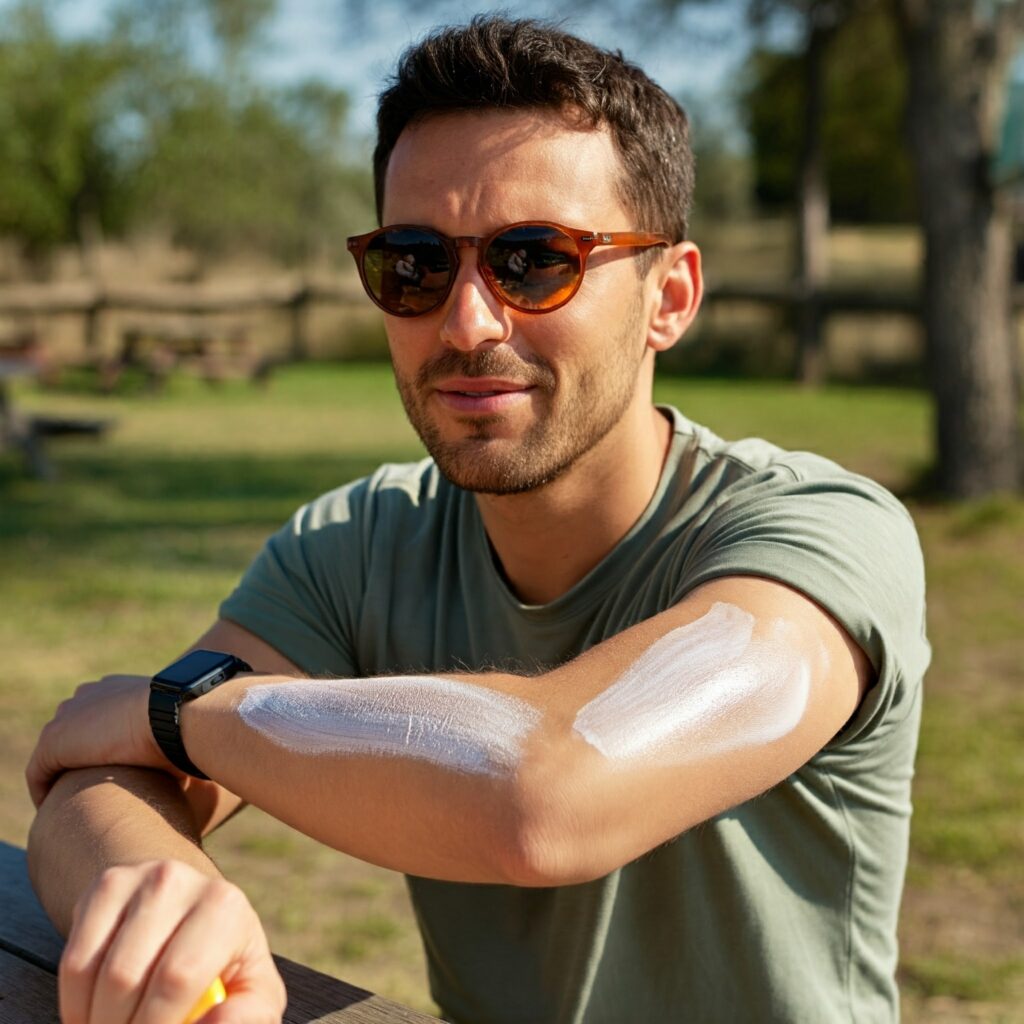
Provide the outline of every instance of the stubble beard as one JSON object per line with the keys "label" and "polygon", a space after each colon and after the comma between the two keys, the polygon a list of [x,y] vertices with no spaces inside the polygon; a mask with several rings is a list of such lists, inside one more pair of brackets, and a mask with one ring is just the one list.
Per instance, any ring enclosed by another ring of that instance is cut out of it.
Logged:
{"label": "stubble beard", "polygon": [[[561,385],[561,406],[556,405],[559,381],[553,367],[536,353],[525,359],[505,344],[482,350],[471,356],[452,348],[422,367],[413,380],[395,371],[396,382],[409,420],[443,475],[454,485],[477,494],[512,495],[539,489],[558,479],[587,453],[596,447],[621,420],[634,396],[642,355],[636,356],[640,302],[636,303],[610,350],[613,357],[606,366],[585,368],[575,380]],[[446,440],[427,409],[434,382],[453,377],[498,377],[527,383],[534,387],[541,409],[539,417],[519,439],[497,438],[495,429],[504,419],[500,415],[466,418],[469,433],[455,442]]]}

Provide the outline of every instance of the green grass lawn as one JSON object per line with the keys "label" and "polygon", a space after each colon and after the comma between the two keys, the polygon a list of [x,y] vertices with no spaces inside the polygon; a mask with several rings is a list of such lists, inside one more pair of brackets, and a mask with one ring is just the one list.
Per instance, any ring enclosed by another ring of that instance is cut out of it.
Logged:
{"label": "green grass lawn", "polygon": [[[22,844],[32,815],[20,774],[37,729],[77,682],[116,670],[147,672],[170,660],[212,621],[221,600],[266,536],[302,502],[387,460],[416,458],[422,450],[405,421],[386,366],[300,366],[279,372],[265,391],[234,383],[216,389],[178,377],[164,394],[112,397],[19,391],[19,404],[51,411],[115,417],[116,426],[104,442],[65,441],[52,446],[61,479],[49,485],[25,478],[13,455],[0,455],[0,647],[5,655],[0,704],[0,838]],[[831,389],[809,395],[788,384],[667,380],[658,383],[657,395],[727,437],[759,433],[786,447],[810,448],[879,479],[906,499],[921,532],[929,573],[929,618],[936,659],[929,675],[917,779],[911,865],[902,921],[904,1016],[911,1021],[1024,1021],[1016,1007],[1024,1002],[1024,747],[1024,502],[1010,499],[950,506],[913,497],[928,460],[928,406],[922,394],[898,390]],[[224,828],[211,847],[226,872],[244,885],[267,923],[276,950],[407,1003],[429,1009],[419,945],[400,878],[341,856],[250,810]]]}

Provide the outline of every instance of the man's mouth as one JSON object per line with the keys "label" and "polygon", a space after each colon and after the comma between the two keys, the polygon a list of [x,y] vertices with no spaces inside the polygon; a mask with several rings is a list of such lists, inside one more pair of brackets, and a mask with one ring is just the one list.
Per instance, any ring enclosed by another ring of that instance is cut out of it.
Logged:
{"label": "man's mouth", "polygon": [[451,406],[461,412],[495,412],[509,407],[524,399],[536,386],[527,382],[488,379],[478,380],[462,378],[447,380],[436,386],[435,391],[444,404]]}
{"label": "man's mouth", "polygon": [[526,390],[534,385],[526,382],[502,379],[488,378],[467,378],[450,378],[437,386],[438,390],[450,391],[471,394],[492,394]]}
{"label": "man's mouth", "polygon": [[463,395],[473,397],[489,397],[497,395],[513,393],[529,390],[529,387],[525,386],[521,388],[513,388],[497,390],[476,390],[454,389],[440,389],[449,393]]}
{"label": "man's mouth", "polygon": [[462,395],[470,397],[492,397],[502,395],[519,393],[532,390],[535,385],[526,382],[488,379],[478,381],[472,379],[462,378],[445,381],[436,386],[437,390],[445,393]]}

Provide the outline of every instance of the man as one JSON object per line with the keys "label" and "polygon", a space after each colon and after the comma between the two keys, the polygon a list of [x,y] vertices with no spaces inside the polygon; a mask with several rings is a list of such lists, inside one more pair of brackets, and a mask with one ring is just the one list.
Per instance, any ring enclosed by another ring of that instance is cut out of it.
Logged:
{"label": "man", "polygon": [[524,277],[528,269],[527,257],[528,255],[527,250],[522,248],[517,250],[508,258],[507,265],[510,271],[516,276],[521,278]]}
{"label": "man", "polygon": [[415,264],[415,255],[410,253],[404,256],[395,263],[395,272],[401,277],[414,283],[418,283],[419,272]]}
{"label": "man", "polygon": [[[690,327],[701,299],[700,254],[685,234],[692,175],[685,116],[671,98],[620,57],[537,23],[485,18],[437,34],[407,53],[380,107],[375,168],[381,229],[349,240],[368,294],[384,311],[397,388],[431,459],[379,471],[308,504],[271,539],[198,647],[245,659],[256,675],[228,658],[224,683],[177,708],[180,726],[149,710],[177,686],[174,675],[113,677],[81,688],[44,731],[27,774],[39,811],[29,844],[34,882],[52,917],[71,933],[59,980],[67,1023],[176,1020],[217,973],[230,991],[218,1022],[277,1020],[282,998],[260,927],[244,896],[217,875],[199,840],[246,800],[337,849],[405,873],[425,941],[432,993],[448,1019],[461,1022],[895,1021],[895,926],[908,845],[909,791],[927,649],[920,553],[909,517],[883,489],[822,459],[752,440],[730,444],[651,400],[654,360]],[[396,305],[385,268],[412,247],[432,283],[415,311]],[[527,282],[507,272],[508,256],[522,248],[537,271]]]}

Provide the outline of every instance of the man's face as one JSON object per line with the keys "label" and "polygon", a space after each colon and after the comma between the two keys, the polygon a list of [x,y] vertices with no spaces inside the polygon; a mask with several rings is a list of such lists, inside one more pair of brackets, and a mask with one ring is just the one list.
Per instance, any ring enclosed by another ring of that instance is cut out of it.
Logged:
{"label": "man's face", "polygon": [[[637,388],[646,335],[644,292],[629,249],[595,248],[579,291],[568,304],[550,313],[528,314],[504,307],[490,292],[477,270],[477,249],[460,249],[460,267],[450,295],[439,309],[416,318],[385,317],[398,388],[410,420],[444,475],[461,488],[504,495],[534,489],[557,478],[620,426],[631,407],[646,399]],[[614,195],[621,165],[607,132],[573,130],[548,112],[523,111],[436,116],[403,131],[391,156],[385,184],[384,223],[429,226],[449,236],[484,236],[517,221],[547,221],[596,231],[643,230]]]}

